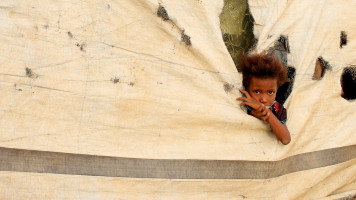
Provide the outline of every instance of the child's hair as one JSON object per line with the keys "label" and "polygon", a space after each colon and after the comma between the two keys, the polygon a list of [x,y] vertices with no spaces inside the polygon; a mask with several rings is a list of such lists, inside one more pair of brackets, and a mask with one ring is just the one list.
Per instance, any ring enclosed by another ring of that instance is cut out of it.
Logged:
{"label": "child's hair", "polygon": [[277,80],[277,85],[278,87],[282,85],[286,82],[289,82],[288,76],[288,72],[285,66],[278,60],[274,59],[270,56],[264,53],[260,54],[244,55],[243,54],[240,66],[243,76],[243,85],[247,90],[252,77],[261,78],[276,78]]}

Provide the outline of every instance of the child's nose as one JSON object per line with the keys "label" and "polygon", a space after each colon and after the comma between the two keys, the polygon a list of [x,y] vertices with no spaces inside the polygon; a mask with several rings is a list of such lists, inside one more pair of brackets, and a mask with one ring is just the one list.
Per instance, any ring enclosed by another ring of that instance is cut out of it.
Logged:
{"label": "child's nose", "polygon": [[267,98],[265,96],[261,96],[260,101],[262,103],[267,103]]}

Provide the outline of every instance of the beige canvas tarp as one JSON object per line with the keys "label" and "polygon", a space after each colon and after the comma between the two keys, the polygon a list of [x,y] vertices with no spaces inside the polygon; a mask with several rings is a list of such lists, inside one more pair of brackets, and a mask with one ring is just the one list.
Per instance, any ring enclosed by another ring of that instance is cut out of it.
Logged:
{"label": "beige canvas tarp", "polygon": [[[284,147],[265,124],[246,114],[235,99],[240,96],[241,78],[225,46],[221,34],[219,16],[223,6],[223,0],[170,1],[142,0],[39,1],[2,0],[0,7],[0,199],[297,199],[339,198],[356,195],[356,102],[342,99],[340,79],[344,67],[356,65],[356,12],[356,2],[345,0],[249,0],[250,11],[255,20],[254,33],[258,40],[257,51],[269,50],[281,35],[288,35],[289,44],[288,64],[297,69],[293,90],[285,104],[289,114],[287,124],[292,137],[291,143]],[[331,67],[321,80],[312,80],[316,59],[321,56],[329,62]],[[340,31],[347,32],[348,44],[340,48]],[[160,4],[167,12],[169,21],[157,15]]]}

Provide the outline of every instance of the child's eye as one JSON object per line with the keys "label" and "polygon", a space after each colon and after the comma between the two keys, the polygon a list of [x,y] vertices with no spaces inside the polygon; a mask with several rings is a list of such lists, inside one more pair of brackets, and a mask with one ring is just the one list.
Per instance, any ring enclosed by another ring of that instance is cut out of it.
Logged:
{"label": "child's eye", "polygon": [[259,90],[255,90],[254,93],[259,94],[261,92]]}
{"label": "child's eye", "polygon": [[274,91],[269,91],[268,94],[272,95],[273,93],[274,95]]}

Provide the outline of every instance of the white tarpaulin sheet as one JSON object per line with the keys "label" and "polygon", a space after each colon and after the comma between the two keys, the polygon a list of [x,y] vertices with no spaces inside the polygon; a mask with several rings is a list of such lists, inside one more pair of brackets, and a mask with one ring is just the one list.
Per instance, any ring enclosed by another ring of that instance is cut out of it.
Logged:
{"label": "white tarpaulin sheet", "polygon": [[[162,0],[42,1],[1,0],[0,5],[0,146],[0,199],[229,199],[313,199],[351,196],[356,193],[356,124],[356,102],[346,100],[340,96],[342,92],[340,81],[343,68],[356,64],[356,2],[345,0],[249,0],[250,11],[256,21],[254,30],[258,51],[269,50],[282,34],[288,36],[290,50],[287,63],[296,69],[293,91],[284,105],[288,111],[287,125],[292,139],[289,145],[283,146],[266,125],[244,112],[235,99],[240,96],[242,76],[238,73],[222,39],[219,18],[223,5],[223,0]],[[316,59],[321,56],[329,62],[331,67],[321,80],[312,80]],[[164,7],[170,19],[166,20],[156,15],[160,4]],[[340,31],[347,33],[347,45],[340,48]],[[138,162],[142,168],[133,170]],[[133,161],[129,166],[119,164]],[[189,36],[191,44],[186,41]],[[40,152],[57,152],[47,154]]]}

